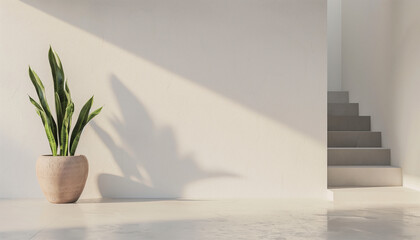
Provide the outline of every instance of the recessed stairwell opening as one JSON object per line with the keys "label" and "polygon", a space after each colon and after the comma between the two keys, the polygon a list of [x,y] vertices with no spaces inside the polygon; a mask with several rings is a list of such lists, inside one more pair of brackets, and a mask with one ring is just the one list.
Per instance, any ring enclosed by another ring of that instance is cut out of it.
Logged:
{"label": "recessed stairwell opening", "polygon": [[391,166],[391,158],[390,149],[382,148],[381,132],[371,132],[371,116],[359,116],[359,103],[349,103],[349,93],[342,91],[330,91],[328,94],[328,188],[356,187],[375,187],[398,186],[402,186],[402,173],[401,168]]}

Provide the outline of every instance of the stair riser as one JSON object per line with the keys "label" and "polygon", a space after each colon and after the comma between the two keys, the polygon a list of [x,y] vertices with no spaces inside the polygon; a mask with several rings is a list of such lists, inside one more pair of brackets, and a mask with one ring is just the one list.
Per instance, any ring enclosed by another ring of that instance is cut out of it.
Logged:
{"label": "stair riser", "polygon": [[331,91],[333,92],[328,92],[328,103],[349,103],[349,93],[347,92],[337,92]]}
{"label": "stair riser", "polygon": [[328,147],[382,147],[381,140],[381,133],[379,132],[352,131],[351,131],[329,131],[328,134]]}
{"label": "stair riser", "polygon": [[359,149],[355,148],[353,149],[328,149],[328,165],[390,165],[390,149]]}
{"label": "stair riser", "polygon": [[329,103],[328,106],[328,115],[331,116],[358,116],[359,114],[359,107],[358,103]]}
{"label": "stair riser", "polygon": [[328,167],[328,187],[375,187],[398,186],[402,186],[402,174],[400,168],[380,168],[382,167],[374,168],[376,167],[361,168],[353,167],[355,168],[343,167]]}
{"label": "stair riser", "polygon": [[371,130],[370,125],[370,116],[329,116],[328,119],[328,131],[369,131]]}

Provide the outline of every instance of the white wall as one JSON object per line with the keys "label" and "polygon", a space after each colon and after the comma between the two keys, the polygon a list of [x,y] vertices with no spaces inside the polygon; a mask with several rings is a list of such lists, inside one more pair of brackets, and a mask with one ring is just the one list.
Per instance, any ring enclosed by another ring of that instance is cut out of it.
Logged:
{"label": "white wall", "polygon": [[326,95],[327,91],[326,0],[200,0],[159,0],[155,1],[141,0],[79,0],[71,1],[49,0],[1,0],[0,5],[0,107],[3,111],[0,123],[0,197],[42,197],[36,180],[34,167],[37,156],[50,152],[41,123],[25,94],[35,95],[27,74],[27,67],[30,63],[44,81],[49,93],[52,89],[47,53],[50,42],[61,57],[78,111],[82,104],[95,93],[95,107],[105,105],[104,110],[84,132],[77,152],[87,155],[90,162],[90,173],[83,197],[159,197],[208,198],[263,197],[326,197]]}
{"label": "white wall", "polygon": [[384,147],[391,147],[392,159],[392,164],[403,168],[403,181],[405,186],[420,189],[420,150],[419,146],[420,134],[420,96],[419,92],[420,86],[420,42],[420,2],[412,0],[373,0],[369,1],[357,0],[343,0],[343,89],[350,91],[350,97],[352,101],[361,103],[361,114],[373,116],[373,129],[383,132]]}
{"label": "white wall", "polygon": [[342,49],[341,42],[342,34],[341,29],[342,25],[341,8],[341,0],[327,0],[327,25],[328,53],[328,91],[341,91],[342,85],[342,58],[341,53]]}
{"label": "white wall", "polygon": [[[349,90],[351,101],[360,102],[360,111],[361,115],[372,115],[373,125],[373,130],[383,130],[392,118],[385,117],[386,112],[391,112],[392,102],[392,93],[394,80],[392,76],[392,60],[393,37],[392,28],[393,24],[392,13],[392,0],[372,0],[368,1],[358,0],[342,0],[342,7],[342,78],[343,90]],[[384,131],[383,139],[387,144],[388,136],[388,132]]]}

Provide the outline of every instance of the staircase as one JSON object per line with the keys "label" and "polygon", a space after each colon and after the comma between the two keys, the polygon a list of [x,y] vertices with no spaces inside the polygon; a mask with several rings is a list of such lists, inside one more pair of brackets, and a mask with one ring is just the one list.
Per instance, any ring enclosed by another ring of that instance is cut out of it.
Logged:
{"label": "staircase", "polygon": [[382,148],[381,136],[381,132],[371,132],[371,116],[359,116],[359,103],[349,103],[349,92],[328,92],[328,187],[334,188],[339,187],[371,187],[402,186],[402,175],[401,168],[391,166],[390,149]]}

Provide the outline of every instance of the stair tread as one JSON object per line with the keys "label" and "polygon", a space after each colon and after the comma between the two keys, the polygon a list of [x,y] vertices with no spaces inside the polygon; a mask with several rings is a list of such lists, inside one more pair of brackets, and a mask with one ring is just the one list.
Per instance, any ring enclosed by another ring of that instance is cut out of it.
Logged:
{"label": "stair tread", "polygon": [[355,149],[366,150],[373,149],[377,150],[379,149],[390,150],[390,148],[376,147],[328,147],[328,149],[346,149],[344,150]]}
{"label": "stair tread", "polygon": [[330,132],[342,133],[351,132],[355,132],[355,133],[359,132],[364,133],[368,132],[375,133],[381,133],[381,131],[369,131],[353,130],[344,130],[342,131],[332,130],[327,131]]}
{"label": "stair tread", "polygon": [[349,101],[349,95],[348,91],[328,91],[327,98],[328,103],[348,103]]}
{"label": "stair tread", "polygon": [[359,105],[359,103],[349,102],[344,102],[346,103],[340,102],[329,102],[328,105],[337,105],[335,106],[343,105],[347,107],[348,106],[352,106]]}
{"label": "stair tread", "polygon": [[343,105],[347,107],[348,106],[352,106],[359,105],[359,103],[347,102],[349,103],[335,102],[329,102],[328,105],[337,105],[335,106]]}
{"label": "stair tread", "polygon": [[352,202],[356,203],[364,202],[364,203],[368,202],[377,205],[378,203],[383,204],[383,203],[390,204],[388,203],[409,204],[418,204],[420,201],[420,192],[415,190],[403,187],[397,186],[390,187],[364,187],[360,188],[356,187],[343,187],[339,188],[333,187],[328,189],[332,194],[332,200],[336,201],[345,202]]}
{"label": "stair tread", "polygon": [[393,168],[400,169],[400,167],[393,166],[389,165],[329,165],[328,168]]}
{"label": "stair tread", "polygon": [[344,116],[331,115],[327,116],[330,117],[345,118],[358,118],[362,117],[360,118],[367,117],[372,117],[369,115],[365,115],[351,116]]}
{"label": "stair tread", "polygon": [[341,103],[339,102],[331,102],[327,104],[335,104],[340,105],[341,104],[345,105],[352,104],[358,104],[360,103],[352,102]]}

